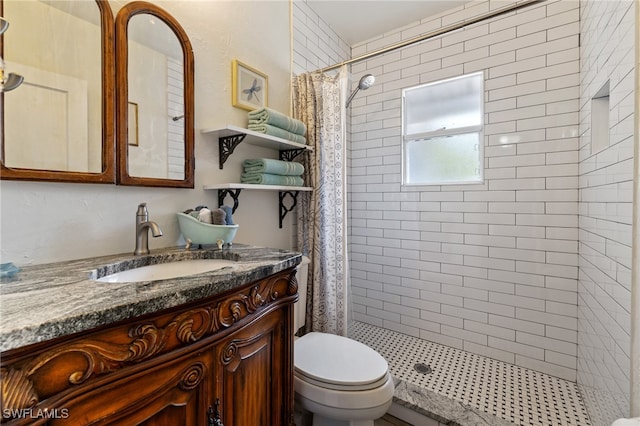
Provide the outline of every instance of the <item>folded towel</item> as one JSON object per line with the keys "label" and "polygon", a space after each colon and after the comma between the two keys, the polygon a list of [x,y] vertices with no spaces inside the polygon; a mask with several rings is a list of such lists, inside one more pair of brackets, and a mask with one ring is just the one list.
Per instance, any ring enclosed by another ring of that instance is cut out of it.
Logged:
{"label": "folded towel", "polygon": [[219,207],[226,213],[225,220],[225,224],[228,225],[234,225],[232,214],[233,211],[231,207],[224,205],[223,205]]}
{"label": "folded towel", "polygon": [[198,217],[199,221],[206,223],[211,224],[213,223],[212,214],[211,210],[207,208],[203,208],[199,210],[199,214]]}
{"label": "folded towel", "polygon": [[302,144],[306,144],[306,138],[303,136],[298,134],[292,133],[278,127],[267,124],[249,124],[248,129],[257,132],[277,137]]}
{"label": "folded towel", "polygon": [[212,218],[212,224],[217,225],[226,225],[226,213],[224,209],[219,208],[217,209],[216,209],[211,212]]}
{"label": "folded towel", "polygon": [[244,172],[247,173],[263,173],[293,176],[301,176],[304,172],[304,167],[301,163],[294,162],[261,158],[255,159],[248,159],[243,162]]}
{"label": "folded towel", "polygon": [[243,173],[241,176],[241,183],[257,184],[270,185],[295,186],[303,186],[304,182],[300,176],[288,176],[271,174],[259,173]]}
{"label": "folded towel", "polygon": [[295,134],[302,135],[306,134],[306,125],[301,121],[288,116],[272,109],[264,107],[250,112],[248,114],[249,124],[266,124],[271,125]]}

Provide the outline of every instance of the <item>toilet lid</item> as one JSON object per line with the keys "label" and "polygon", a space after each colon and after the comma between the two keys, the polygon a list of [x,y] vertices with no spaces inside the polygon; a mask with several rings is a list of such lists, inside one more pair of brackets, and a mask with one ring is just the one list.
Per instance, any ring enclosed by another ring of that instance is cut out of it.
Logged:
{"label": "toilet lid", "polygon": [[294,346],[294,358],[295,372],[297,376],[313,383],[327,388],[360,390],[371,389],[381,386],[386,382],[388,374],[388,365],[385,359],[371,348],[357,341],[344,337],[326,333],[311,332],[296,340]]}

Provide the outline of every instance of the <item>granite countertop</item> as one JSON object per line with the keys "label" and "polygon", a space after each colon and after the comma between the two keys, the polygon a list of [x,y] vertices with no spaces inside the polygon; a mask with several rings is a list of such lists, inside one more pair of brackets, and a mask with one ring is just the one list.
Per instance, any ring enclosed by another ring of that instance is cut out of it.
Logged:
{"label": "granite countertop", "polygon": [[[224,292],[295,266],[301,262],[301,254],[291,251],[243,245],[234,245],[227,249],[200,249],[186,250],[180,247],[153,250],[150,255],[136,256],[129,253],[25,267],[13,277],[0,279],[0,352],[94,328],[121,320],[155,312]],[[136,267],[176,260],[212,258],[233,260],[239,263],[231,267],[185,277],[143,282],[107,283],[94,280],[103,276]]]}

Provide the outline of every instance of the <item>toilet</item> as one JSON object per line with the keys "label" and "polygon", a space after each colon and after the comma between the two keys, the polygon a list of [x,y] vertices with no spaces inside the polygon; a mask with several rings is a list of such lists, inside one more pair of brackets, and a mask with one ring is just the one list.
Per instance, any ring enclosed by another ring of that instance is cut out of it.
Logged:
{"label": "toilet", "polygon": [[[385,359],[371,348],[357,341],[341,336],[325,333],[312,332],[294,340],[294,385],[296,406],[312,414],[312,426],[374,426],[374,420],[383,416],[391,405],[394,391],[394,385]],[[294,331],[299,330],[304,325],[305,319],[307,278],[309,259],[304,256],[297,272],[299,299],[294,306]]]}

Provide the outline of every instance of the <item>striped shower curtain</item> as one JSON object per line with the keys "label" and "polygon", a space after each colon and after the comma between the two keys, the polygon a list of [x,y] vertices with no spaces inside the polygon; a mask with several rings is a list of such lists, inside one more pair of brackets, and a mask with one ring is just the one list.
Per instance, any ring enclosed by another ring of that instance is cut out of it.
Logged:
{"label": "striped shower curtain", "polygon": [[297,232],[298,249],[311,259],[308,278],[306,331],[316,331],[347,335],[347,308],[348,282],[347,243],[346,164],[346,115],[345,108],[348,72],[344,65],[336,75],[329,75],[319,72],[307,73],[293,78],[293,115],[307,125],[307,143],[314,147],[314,151],[306,155],[303,161],[305,168],[305,182],[314,188],[312,192],[302,193],[299,197]]}

